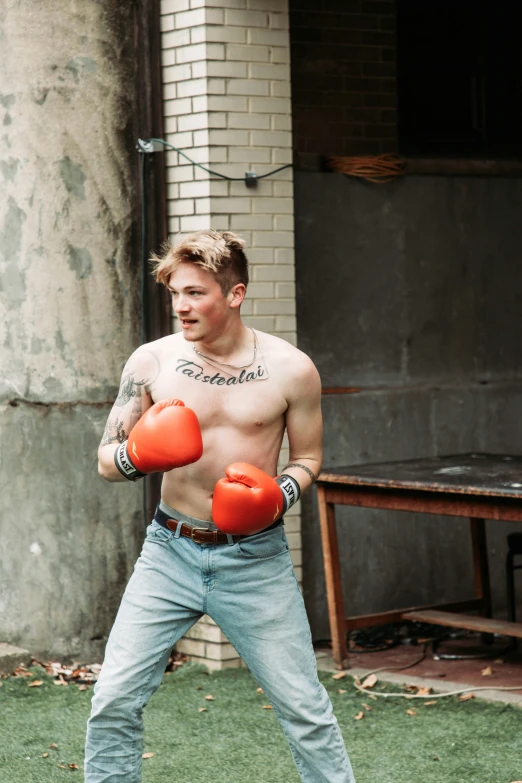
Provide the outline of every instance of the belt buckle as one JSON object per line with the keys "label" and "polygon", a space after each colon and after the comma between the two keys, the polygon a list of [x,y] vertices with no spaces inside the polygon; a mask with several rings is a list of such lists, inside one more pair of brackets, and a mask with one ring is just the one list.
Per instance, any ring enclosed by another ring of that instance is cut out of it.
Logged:
{"label": "belt buckle", "polygon": [[191,530],[191,540],[195,543],[200,544],[205,542],[201,541],[198,541],[194,536],[195,533],[202,532],[209,532],[207,528],[200,528],[192,527]]}

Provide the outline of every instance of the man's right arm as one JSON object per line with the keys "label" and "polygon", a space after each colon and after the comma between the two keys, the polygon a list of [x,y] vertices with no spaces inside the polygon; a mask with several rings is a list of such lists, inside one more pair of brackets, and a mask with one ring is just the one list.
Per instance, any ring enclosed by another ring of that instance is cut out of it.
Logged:
{"label": "man's right arm", "polygon": [[132,429],[144,413],[152,406],[151,387],[159,372],[159,362],[155,354],[147,348],[142,346],[135,351],[129,359],[123,370],[118,396],[109,415],[101,442],[98,451],[98,473],[108,481],[114,482],[127,480],[116,466],[114,457],[116,450],[128,437]]}

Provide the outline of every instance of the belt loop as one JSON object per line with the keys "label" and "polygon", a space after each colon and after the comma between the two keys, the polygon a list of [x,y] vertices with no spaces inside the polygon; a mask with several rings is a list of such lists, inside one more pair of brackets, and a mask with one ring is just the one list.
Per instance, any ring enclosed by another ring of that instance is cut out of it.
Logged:
{"label": "belt loop", "polygon": [[178,520],[177,521],[177,525],[176,530],[174,533],[174,537],[175,539],[179,539],[181,534],[182,522]]}
{"label": "belt loop", "polygon": [[233,535],[231,534],[226,534],[227,538],[227,544],[230,546],[234,545]]}

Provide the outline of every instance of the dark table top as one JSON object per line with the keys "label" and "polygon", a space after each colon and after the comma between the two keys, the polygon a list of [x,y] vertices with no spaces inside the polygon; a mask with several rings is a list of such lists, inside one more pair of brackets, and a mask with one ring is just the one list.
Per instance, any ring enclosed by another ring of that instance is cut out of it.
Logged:
{"label": "dark table top", "polygon": [[522,456],[473,453],[412,460],[329,468],[323,468],[318,480],[319,483],[333,483],[346,486],[375,487],[395,489],[431,491],[522,499]]}

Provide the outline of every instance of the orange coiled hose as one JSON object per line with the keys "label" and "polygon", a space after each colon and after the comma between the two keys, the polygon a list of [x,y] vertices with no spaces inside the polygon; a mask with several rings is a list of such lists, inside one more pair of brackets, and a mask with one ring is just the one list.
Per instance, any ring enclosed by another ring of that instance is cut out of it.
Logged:
{"label": "orange coiled hose", "polygon": [[348,157],[334,156],[327,158],[331,169],[345,175],[360,178],[375,183],[386,183],[391,181],[397,177],[405,175],[405,162],[396,156],[391,154],[384,154],[377,156],[358,156]]}

